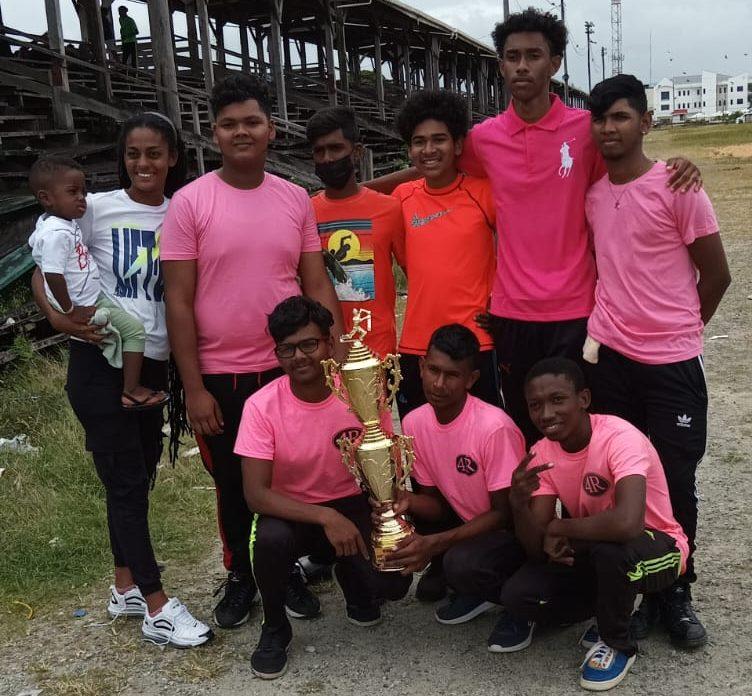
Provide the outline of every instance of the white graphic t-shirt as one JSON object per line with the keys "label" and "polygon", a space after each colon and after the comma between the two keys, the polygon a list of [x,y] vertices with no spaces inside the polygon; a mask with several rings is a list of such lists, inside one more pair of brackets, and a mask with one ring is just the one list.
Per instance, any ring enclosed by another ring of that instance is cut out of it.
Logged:
{"label": "white graphic t-shirt", "polygon": [[102,292],[111,300],[143,323],[146,334],[145,357],[165,361],[169,355],[164,303],[164,292],[159,253],[159,244],[163,220],[169,204],[167,197],[160,206],[148,206],[133,201],[123,189],[87,195],[87,212],[79,222],[84,242],[100,270]]}
{"label": "white graphic t-shirt", "polygon": [[[33,259],[42,272],[63,275],[66,284],[69,297],[74,306],[94,306],[100,292],[100,277],[97,265],[91,257],[87,248],[82,239],[81,229],[75,220],[67,220],[53,215],[43,214],[38,220],[34,231],[29,239]],[[57,304],[46,281],[45,288],[48,299]]]}

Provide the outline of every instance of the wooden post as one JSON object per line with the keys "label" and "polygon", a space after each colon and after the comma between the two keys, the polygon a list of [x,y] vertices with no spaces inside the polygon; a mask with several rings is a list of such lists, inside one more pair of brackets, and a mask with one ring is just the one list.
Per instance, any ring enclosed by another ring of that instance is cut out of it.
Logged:
{"label": "wooden post", "polygon": [[373,150],[368,147],[363,147],[363,154],[360,163],[360,177],[361,181],[371,181],[374,177],[373,169],[374,165],[373,156]]}
{"label": "wooden post", "polygon": [[466,86],[468,110],[468,120],[470,124],[472,124],[473,104],[472,81],[472,66],[470,53],[466,52],[465,54],[466,60]]}
{"label": "wooden post", "polygon": [[353,76],[353,81],[356,85],[360,86],[360,54],[357,47],[348,51],[348,67]]}
{"label": "wooden post", "polygon": [[211,92],[214,84],[214,79],[212,53],[208,12],[207,4],[207,0],[197,0],[197,5],[203,69],[205,85],[207,92]]}
{"label": "wooden post", "polygon": [[217,63],[226,68],[226,57],[224,37],[224,30],[225,24],[224,20],[216,19],[215,25],[216,51],[216,59]]}
{"label": "wooden post", "polygon": [[481,113],[486,114],[488,111],[488,69],[487,61],[482,56],[478,56],[478,81],[479,103],[479,109]]}
{"label": "wooden post", "polygon": [[177,77],[172,39],[173,35],[170,30],[170,13],[168,0],[152,0],[148,5],[155,71],[157,85],[168,91],[158,91],[159,102],[164,112],[172,121],[178,130],[182,129],[179,98],[177,88]]}
{"label": "wooden post", "polygon": [[254,33],[253,29],[252,32],[256,49],[257,62],[259,74],[262,78],[266,76],[266,64],[264,46],[264,35],[261,26],[258,26]]}
{"label": "wooden post", "polygon": [[459,91],[458,87],[457,56],[456,45],[452,47],[452,51],[450,59],[450,90],[455,93]]}
{"label": "wooden post", "polygon": [[62,25],[59,0],[45,0],[45,7],[47,19],[49,43],[50,49],[60,54],[61,58],[55,58],[51,64],[51,83],[54,91],[53,102],[53,115],[55,126],[61,129],[72,129],[74,125],[71,106],[60,99],[59,91],[70,92],[65,55]]}
{"label": "wooden post", "polygon": [[432,80],[431,84],[431,88],[438,91],[440,84],[440,58],[441,44],[439,36],[431,36],[431,43],[430,53],[431,65],[431,76]]}
{"label": "wooden post", "polygon": [[493,66],[493,81],[494,101],[495,111],[498,113],[501,107],[500,98],[500,85],[499,74],[495,64]]}
{"label": "wooden post", "polygon": [[305,40],[301,39],[301,40],[295,42],[299,57],[300,63],[300,69],[302,74],[305,75],[307,74],[307,65],[306,44]]}
{"label": "wooden post", "polygon": [[[317,65],[319,77],[325,81],[327,76],[326,67],[326,56],[324,48],[321,41],[316,43],[317,55]],[[322,29],[322,34],[326,33]]]}
{"label": "wooden post", "polygon": [[344,15],[342,12],[337,12],[337,34],[338,64],[340,76],[340,89],[343,93],[345,106],[351,106],[349,80],[348,61]]}
{"label": "wooden post", "polygon": [[325,45],[326,75],[327,88],[330,106],[337,105],[338,101],[336,86],[336,79],[334,63],[334,51],[333,30],[331,20],[331,15],[329,15],[323,26]]}
{"label": "wooden post", "polygon": [[250,73],[250,59],[248,35],[248,28],[246,23],[242,19],[239,23],[239,33],[241,52],[242,70],[245,74]]}
{"label": "wooden post", "polygon": [[279,115],[282,120],[288,120],[288,116],[286,100],[286,93],[281,51],[281,20],[284,0],[272,0],[271,19],[270,52],[272,76],[276,92],[277,107]]}
{"label": "wooden post", "polygon": [[[195,99],[191,99],[191,107],[193,126],[193,132],[200,138],[201,135],[200,120],[197,101]],[[196,145],[197,166],[199,175],[202,176],[205,172],[204,150],[200,143]]]}
{"label": "wooden post", "polygon": [[379,25],[376,23],[374,35],[374,73],[376,85],[377,106],[379,117],[382,121],[386,121],[383,69],[381,47],[381,34]]}
{"label": "wooden post", "polygon": [[102,73],[98,72],[96,76],[97,86],[101,100],[111,104],[114,99],[109,71],[107,69],[107,49],[105,43],[100,1],[96,0],[81,0],[87,26],[87,34],[92,52],[92,58],[94,63],[105,69]]}
{"label": "wooden post", "polygon": [[199,69],[198,37],[196,23],[196,4],[195,0],[188,0],[185,4],[185,8],[187,33],[189,57],[191,64],[191,73],[196,74]]}
{"label": "wooden post", "polygon": [[409,34],[403,46],[403,60],[405,75],[405,92],[407,97],[410,97],[412,92],[412,72],[410,58],[410,49]]}
{"label": "wooden post", "polygon": [[282,42],[284,62],[283,65],[283,69],[289,73],[293,72],[292,71],[291,52],[289,34],[289,26],[285,25],[284,29],[282,32]]}

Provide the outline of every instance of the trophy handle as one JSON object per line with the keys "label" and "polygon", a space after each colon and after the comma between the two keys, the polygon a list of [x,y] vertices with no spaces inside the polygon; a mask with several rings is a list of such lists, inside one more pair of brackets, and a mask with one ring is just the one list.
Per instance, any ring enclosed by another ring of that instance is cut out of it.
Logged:
{"label": "trophy handle", "polygon": [[342,401],[349,406],[350,405],[347,393],[335,379],[336,376],[340,375],[340,364],[333,359],[331,357],[330,359],[322,360],[321,363],[324,373],[327,387]]}
{"label": "trophy handle", "polygon": [[386,379],[386,388],[387,392],[386,399],[386,404],[391,408],[395,400],[398,390],[402,380],[402,375],[399,363],[399,354],[387,354],[381,363],[384,374],[389,375]]}
{"label": "trophy handle", "polygon": [[413,443],[413,437],[401,435],[394,435],[395,460],[399,462],[399,467],[397,468],[395,486],[399,489],[404,489],[407,480],[412,472],[415,459]]}
{"label": "trophy handle", "polygon": [[355,479],[358,485],[362,488],[364,487],[362,477],[355,458],[356,442],[345,436],[341,436],[336,442],[341,454],[343,462],[348,470]]}

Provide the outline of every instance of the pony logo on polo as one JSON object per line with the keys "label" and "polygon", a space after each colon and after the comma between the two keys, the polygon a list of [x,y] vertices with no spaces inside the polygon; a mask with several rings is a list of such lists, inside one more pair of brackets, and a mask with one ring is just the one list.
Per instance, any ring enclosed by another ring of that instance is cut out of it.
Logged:
{"label": "pony logo on polo", "polygon": [[112,267],[116,282],[115,295],[119,297],[138,298],[141,291],[145,299],[158,302],[162,300],[164,291],[160,262],[160,249],[159,245],[162,229],[160,224],[156,230],[139,229],[127,226],[119,227],[111,227],[112,243]]}
{"label": "pony logo on polo", "polygon": [[478,463],[468,455],[458,455],[456,459],[456,468],[459,473],[470,476],[474,474],[478,471]]}
{"label": "pony logo on polo", "polygon": [[570,144],[575,138],[563,142],[560,148],[561,163],[558,171],[558,175],[563,178],[569,177],[574,163],[574,159],[570,150]]}
{"label": "pony logo on polo", "polygon": [[609,482],[603,477],[595,473],[589,472],[584,475],[582,485],[584,490],[588,495],[596,497],[603,495],[608,490],[610,486]]}
{"label": "pony logo on polo", "polygon": [[356,441],[362,434],[362,428],[352,427],[350,428],[346,428],[339,431],[335,434],[332,440],[335,447],[339,449],[339,440],[344,439],[350,441]]}

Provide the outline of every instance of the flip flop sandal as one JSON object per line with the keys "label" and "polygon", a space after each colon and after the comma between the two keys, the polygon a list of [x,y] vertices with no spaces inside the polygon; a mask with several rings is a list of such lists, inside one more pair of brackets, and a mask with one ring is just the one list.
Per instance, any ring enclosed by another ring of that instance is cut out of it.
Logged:
{"label": "flip flop sandal", "polygon": [[121,404],[122,408],[127,411],[141,411],[150,410],[163,407],[169,400],[169,395],[163,393],[158,391],[152,391],[150,397],[158,395],[162,393],[165,397],[158,401],[149,401],[149,396],[145,399],[140,400],[125,391],[121,394],[133,405],[125,405]]}

